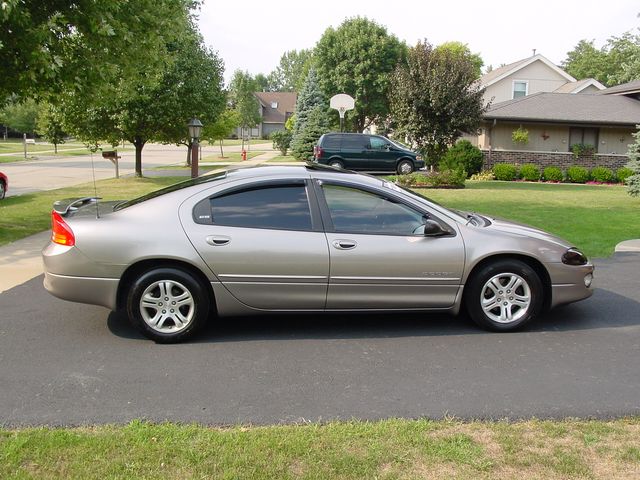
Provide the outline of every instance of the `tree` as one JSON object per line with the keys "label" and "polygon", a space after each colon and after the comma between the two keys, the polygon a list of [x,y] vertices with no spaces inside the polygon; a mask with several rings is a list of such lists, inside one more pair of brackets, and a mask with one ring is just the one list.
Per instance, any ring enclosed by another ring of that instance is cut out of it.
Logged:
{"label": "tree", "polygon": [[277,149],[281,152],[282,156],[286,156],[291,143],[292,137],[292,132],[286,129],[282,130],[277,130],[271,133],[270,138],[273,143],[273,148]]}
{"label": "tree", "polygon": [[255,83],[257,92],[272,91],[269,78],[261,73],[257,73],[253,79]]}
{"label": "tree", "polygon": [[256,83],[252,76],[247,72],[236,70],[230,83],[230,96],[231,104],[238,113],[239,117],[239,124],[242,128],[242,147],[244,150],[244,130],[254,128],[260,120],[260,115],[259,111],[260,105],[255,94],[257,87]]}
{"label": "tree", "polygon": [[292,50],[285,52],[282,56],[276,69],[269,74],[269,86],[272,91],[300,91],[312,62],[312,51],[307,49],[298,50]]}
{"label": "tree", "polygon": [[48,103],[40,104],[36,122],[36,132],[43,137],[49,142],[53,144],[55,153],[57,154],[57,148],[59,144],[63,144],[67,135],[62,124],[62,114],[58,108]]}
{"label": "tree", "polygon": [[581,40],[573,50],[567,53],[567,57],[563,63],[563,67],[571,75],[578,79],[594,78],[607,86],[611,86],[635,80],[640,79],[640,35],[627,32],[619,37],[614,36],[609,38],[604,46],[599,49],[594,45],[594,41]]}
{"label": "tree", "polygon": [[389,113],[388,95],[391,75],[398,64],[406,55],[406,45],[394,36],[387,33],[386,28],[366,18],[356,17],[344,21],[337,29],[328,28],[319,41],[314,52],[315,64],[323,92],[327,98],[339,93],[346,93],[355,98],[355,109],[348,113],[346,120],[354,131],[360,132],[370,125],[384,119]]}
{"label": "tree", "polygon": [[0,64],[2,68],[0,79],[0,106],[13,95],[27,96],[55,94],[69,90],[95,95],[97,89],[110,84],[118,77],[131,78],[132,72],[153,71],[167,61],[166,33],[174,28],[175,20],[181,18],[186,10],[197,6],[197,0],[130,0],[126,2],[115,2],[111,0],[76,0],[72,2],[63,2],[56,0],[4,0],[0,9]]}
{"label": "tree", "polygon": [[638,131],[633,134],[636,139],[634,143],[629,146],[628,154],[629,160],[628,164],[626,166],[634,173],[626,179],[627,188],[629,195],[636,197],[640,196],[640,125],[637,125]]}
{"label": "tree", "polygon": [[396,68],[393,76],[391,101],[392,113],[397,123],[398,132],[407,136],[409,140],[417,145],[429,164],[434,165],[446,150],[465,132],[476,131],[486,107],[482,101],[484,90],[480,88],[476,81],[476,69],[471,61],[447,50],[436,51],[426,40],[409,49],[407,60]]}
{"label": "tree", "polygon": [[[328,103],[325,98],[319,84],[318,76],[314,68],[310,68],[307,77],[298,95],[296,104],[295,119],[291,143],[291,148],[293,156],[300,160],[307,160],[311,155],[313,151],[313,146],[320,136],[328,131],[329,121],[327,111]],[[310,116],[314,111],[314,125],[307,127]],[[314,138],[310,138],[316,132],[321,132]]]}
{"label": "tree", "polygon": [[16,100],[8,104],[2,111],[2,120],[4,124],[13,130],[21,133],[32,134],[35,132],[36,126],[36,119],[38,115],[38,111],[39,107],[33,99],[26,99],[28,100],[20,101]]}
{"label": "tree", "polygon": [[239,126],[240,119],[238,114],[235,110],[227,109],[222,113],[214,123],[203,126],[202,134],[202,138],[212,143],[219,140],[220,152],[220,158],[224,158],[223,144],[223,140],[231,135],[235,129]]}
{"label": "tree", "polygon": [[[224,108],[225,95],[222,91],[223,77],[223,64],[216,54],[205,47],[190,18],[181,30],[179,21],[174,18],[173,38],[167,38],[171,60],[159,71],[145,72],[157,78],[155,85],[151,86],[146,82],[138,82],[134,88],[120,88],[120,82],[112,86],[111,90],[87,103],[87,99],[72,92],[63,97],[64,124],[77,138],[94,145],[102,141],[115,145],[124,138],[133,144],[136,150],[136,176],[142,176],[142,151],[146,143],[153,141],[188,145],[190,141],[188,137],[187,123],[190,118],[197,117],[205,124],[214,122]],[[130,82],[131,79],[122,78],[121,82]]]}
{"label": "tree", "polygon": [[467,44],[457,41],[449,41],[438,46],[433,50],[440,51],[448,50],[453,55],[457,55],[470,61],[473,65],[476,73],[476,77],[479,78],[482,74],[482,69],[484,62],[479,53],[472,53]]}

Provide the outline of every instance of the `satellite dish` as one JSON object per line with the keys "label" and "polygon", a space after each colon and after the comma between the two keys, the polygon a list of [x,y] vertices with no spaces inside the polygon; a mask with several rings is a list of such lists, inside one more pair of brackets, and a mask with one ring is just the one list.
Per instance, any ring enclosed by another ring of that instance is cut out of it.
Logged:
{"label": "satellite dish", "polygon": [[338,110],[341,119],[343,119],[346,111],[354,109],[355,105],[355,99],[349,95],[343,93],[334,95],[330,100],[330,107],[334,109]]}

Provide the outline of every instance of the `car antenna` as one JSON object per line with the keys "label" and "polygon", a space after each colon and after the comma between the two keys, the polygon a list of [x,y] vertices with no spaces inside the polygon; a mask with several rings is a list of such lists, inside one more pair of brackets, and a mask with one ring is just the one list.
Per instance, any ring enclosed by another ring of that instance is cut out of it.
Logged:
{"label": "car antenna", "polygon": [[99,219],[99,205],[98,201],[97,188],[95,174],[94,155],[94,148],[90,149],[91,155],[92,172],[94,191],[96,206],[96,219]]}

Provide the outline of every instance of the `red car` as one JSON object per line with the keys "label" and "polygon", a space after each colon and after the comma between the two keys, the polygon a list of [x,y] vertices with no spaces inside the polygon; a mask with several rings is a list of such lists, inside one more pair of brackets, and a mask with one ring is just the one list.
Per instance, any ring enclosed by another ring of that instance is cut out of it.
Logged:
{"label": "red car", "polygon": [[8,189],[8,179],[6,175],[1,172],[0,173],[0,201],[4,198],[6,193]]}

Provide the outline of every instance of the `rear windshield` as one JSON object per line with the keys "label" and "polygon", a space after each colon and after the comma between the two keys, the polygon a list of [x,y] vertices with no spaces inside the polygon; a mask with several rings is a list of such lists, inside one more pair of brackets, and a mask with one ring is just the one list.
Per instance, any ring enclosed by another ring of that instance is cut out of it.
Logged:
{"label": "rear windshield", "polygon": [[174,184],[128,201],[121,202],[115,205],[114,211],[117,211],[172,192],[176,191],[196,185],[215,181],[221,179],[226,178],[227,174],[226,170],[217,173],[196,178]]}

